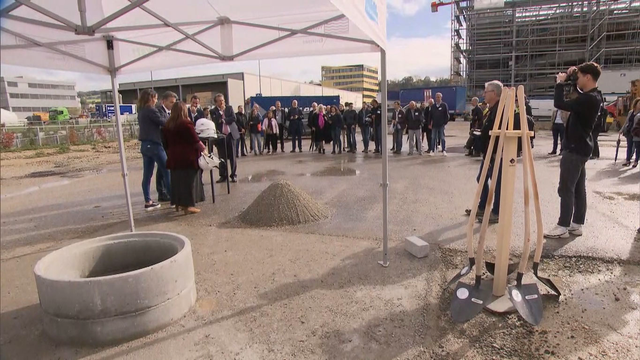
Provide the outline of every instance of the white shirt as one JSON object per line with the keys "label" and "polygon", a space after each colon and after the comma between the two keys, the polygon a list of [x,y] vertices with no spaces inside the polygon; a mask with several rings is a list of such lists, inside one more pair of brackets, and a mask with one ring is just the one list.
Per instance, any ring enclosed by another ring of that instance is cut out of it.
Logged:
{"label": "white shirt", "polygon": [[170,110],[166,108],[164,104],[162,104],[163,107],[169,116],[171,113],[171,111]]}
{"label": "white shirt", "polygon": [[558,123],[563,124],[562,116],[562,112],[559,110],[557,110],[556,118],[555,119],[554,123]]}

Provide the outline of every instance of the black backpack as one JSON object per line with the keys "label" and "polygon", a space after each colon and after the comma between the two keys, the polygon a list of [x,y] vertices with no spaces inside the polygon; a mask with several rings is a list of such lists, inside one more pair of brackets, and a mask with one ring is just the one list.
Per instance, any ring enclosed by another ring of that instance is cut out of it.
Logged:
{"label": "black backpack", "polygon": [[600,107],[594,126],[594,131],[603,132],[607,131],[606,130],[606,123],[608,115],[608,110],[606,109],[604,100],[600,91],[597,91],[597,95],[596,96],[600,101]]}

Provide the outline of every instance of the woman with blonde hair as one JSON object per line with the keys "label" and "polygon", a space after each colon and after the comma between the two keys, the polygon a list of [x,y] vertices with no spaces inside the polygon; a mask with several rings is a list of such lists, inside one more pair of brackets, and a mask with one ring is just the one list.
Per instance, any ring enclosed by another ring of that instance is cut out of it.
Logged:
{"label": "woman with blonde hair", "polygon": [[168,155],[167,160],[167,166],[171,171],[171,196],[172,202],[176,207],[176,211],[183,210],[185,214],[194,214],[201,211],[195,207],[196,201],[200,200],[198,194],[203,194],[202,183],[197,182],[197,177],[199,174],[198,160],[205,147],[199,139],[195,131],[194,126],[188,115],[187,105],[180,101],[175,103],[171,110],[171,114],[162,130],[164,136],[166,141],[166,147]]}
{"label": "woman with blonde hair", "polygon": [[273,150],[268,150],[266,154],[277,154],[277,145],[278,141],[279,127],[276,119],[273,112],[269,110],[266,115],[265,119],[262,126],[265,133],[265,147],[269,147]]}

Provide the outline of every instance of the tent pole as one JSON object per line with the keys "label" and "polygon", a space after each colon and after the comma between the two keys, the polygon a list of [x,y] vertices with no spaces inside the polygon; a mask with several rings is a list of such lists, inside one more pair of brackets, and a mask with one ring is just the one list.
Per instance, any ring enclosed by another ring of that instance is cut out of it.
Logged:
{"label": "tent pole", "polygon": [[381,84],[380,88],[381,98],[381,128],[382,134],[381,138],[382,168],[382,185],[383,205],[383,257],[379,264],[386,268],[389,264],[388,257],[388,190],[389,186],[388,175],[388,157],[387,134],[387,83],[386,50],[380,47],[381,65],[380,73],[381,75]]}
{"label": "tent pole", "polygon": [[111,78],[112,91],[114,102],[114,110],[116,118],[117,134],[122,175],[123,179],[130,229],[131,233],[135,231],[132,206],[128,180],[128,175],[125,152],[122,127],[122,121],[119,109],[120,102],[119,101],[118,85],[116,77],[115,62],[113,39],[110,35],[106,37],[109,62],[109,70]]}

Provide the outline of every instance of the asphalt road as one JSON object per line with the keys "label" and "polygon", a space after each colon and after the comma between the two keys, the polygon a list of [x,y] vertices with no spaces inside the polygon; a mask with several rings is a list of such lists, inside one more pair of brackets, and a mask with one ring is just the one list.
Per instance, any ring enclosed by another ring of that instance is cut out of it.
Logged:
{"label": "asphalt road", "polygon": [[[276,179],[286,179],[327,205],[333,210],[332,218],[324,222],[281,230],[303,234],[324,234],[381,240],[382,234],[381,157],[370,154],[321,155],[306,152],[309,144],[306,138],[303,145],[304,153],[289,154],[290,142],[284,154],[242,157],[238,166],[239,184],[232,184],[231,195],[226,195],[226,185],[216,185],[216,204],[211,204],[209,178],[205,175],[207,198],[197,219],[198,226],[233,226],[226,223],[250,204],[263,189]],[[16,179],[3,179],[1,208],[2,216],[2,249],[14,253],[24,246],[54,246],[68,240],[128,230],[127,218],[119,166],[110,165],[100,171],[69,178],[54,176],[40,179],[38,187]],[[470,207],[476,187],[475,179],[481,161],[463,156],[468,123],[450,123],[447,128],[448,157],[408,156],[406,142],[402,155],[390,155],[389,178],[389,236],[394,242],[410,235],[418,235],[430,243],[460,249],[465,249],[465,228],[468,218],[464,216],[464,209]],[[583,236],[560,240],[547,240],[544,254],[551,254],[620,259],[635,262],[640,261],[640,243],[634,241],[636,230],[640,224],[640,170],[620,167],[625,149],[621,149],[617,165],[613,163],[617,134],[601,134],[601,160],[587,162],[588,212]],[[546,156],[551,147],[551,134],[547,131],[536,134],[534,153],[544,225],[550,228],[557,220],[559,205],[557,192],[559,156]],[[130,183],[136,221],[144,225],[183,220],[168,216],[169,208],[148,213],[144,211],[141,190],[141,159],[130,160]],[[515,184],[513,221],[512,250],[519,251],[523,237],[523,211],[521,169],[518,166],[518,177]],[[495,243],[497,225],[490,227],[488,234],[489,255]]]}

